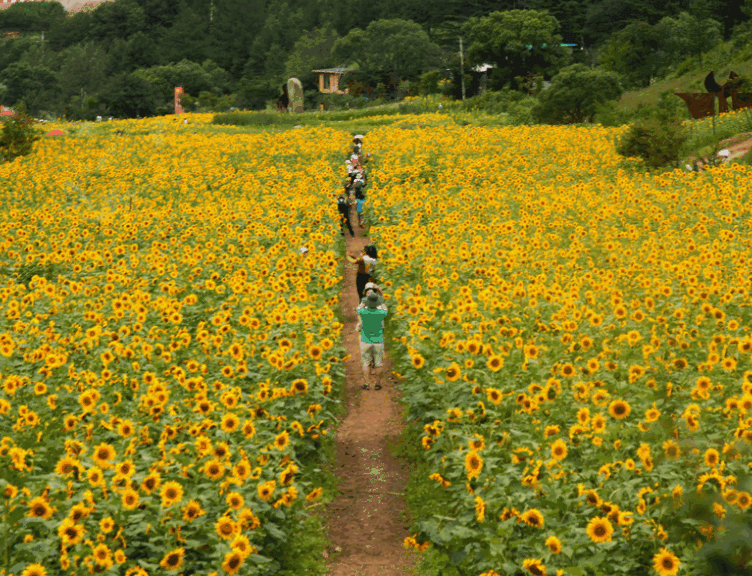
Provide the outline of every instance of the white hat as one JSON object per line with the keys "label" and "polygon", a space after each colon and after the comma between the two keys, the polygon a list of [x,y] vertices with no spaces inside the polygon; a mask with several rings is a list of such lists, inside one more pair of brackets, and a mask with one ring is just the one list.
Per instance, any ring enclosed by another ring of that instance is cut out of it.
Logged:
{"label": "white hat", "polygon": [[299,249],[299,254],[303,255],[304,254],[308,252],[308,248],[304,246],[301,246]]}
{"label": "white hat", "polygon": [[364,290],[371,289],[379,289],[378,285],[372,282],[368,282],[365,286]]}
{"label": "white hat", "polygon": [[359,139],[363,140],[362,139],[365,137],[362,135],[358,134],[353,137],[353,140]]}
{"label": "white hat", "polygon": [[723,149],[716,154],[719,156],[723,156],[727,157],[730,156],[730,151],[727,149]]}

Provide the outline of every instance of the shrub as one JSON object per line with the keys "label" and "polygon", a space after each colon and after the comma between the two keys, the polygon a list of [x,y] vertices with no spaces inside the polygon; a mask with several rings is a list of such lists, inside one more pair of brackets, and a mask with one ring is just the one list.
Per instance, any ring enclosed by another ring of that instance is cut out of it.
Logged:
{"label": "shrub", "polygon": [[2,128],[2,132],[0,132],[0,159],[7,161],[13,161],[16,157],[30,154],[34,142],[40,138],[39,132],[34,128],[34,118],[25,114],[18,110],[12,117],[1,122]]}
{"label": "shrub", "polygon": [[655,168],[678,163],[681,146],[690,138],[685,127],[678,122],[662,120],[657,118],[650,118],[636,122],[630,127],[629,131],[625,133],[617,144],[616,149],[617,153],[625,157],[637,157],[642,159],[647,166]]}
{"label": "shrub", "polygon": [[549,88],[542,91],[539,97],[539,104],[534,111],[536,117],[540,122],[552,124],[591,122],[595,116],[597,103],[620,99],[623,92],[619,77],[616,73],[595,69],[591,69],[582,64],[576,64],[562,69],[557,75],[553,77]]}

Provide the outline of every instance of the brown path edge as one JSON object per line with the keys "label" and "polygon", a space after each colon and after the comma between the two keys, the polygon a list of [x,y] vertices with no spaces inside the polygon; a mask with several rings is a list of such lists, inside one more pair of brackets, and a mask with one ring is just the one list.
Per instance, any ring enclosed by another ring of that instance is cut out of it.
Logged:
{"label": "brown path edge", "polygon": [[[412,556],[401,546],[410,528],[402,519],[405,503],[402,495],[408,478],[408,464],[391,456],[389,442],[396,441],[402,429],[398,396],[387,351],[381,378],[382,390],[362,390],[363,379],[360,361],[359,335],[356,331],[358,297],[355,283],[356,267],[345,260],[340,306],[344,318],[343,341],[350,356],[347,362],[343,400],[346,404],[346,413],[338,427],[335,438],[333,471],[340,479],[339,494],[326,508],[326,525],[331,546],[329,557],[330,576],[386,576],[411,574],[414,563]],[[354,238],[346,233],[347,251],[358,252],[370,242],[353,217]]]}

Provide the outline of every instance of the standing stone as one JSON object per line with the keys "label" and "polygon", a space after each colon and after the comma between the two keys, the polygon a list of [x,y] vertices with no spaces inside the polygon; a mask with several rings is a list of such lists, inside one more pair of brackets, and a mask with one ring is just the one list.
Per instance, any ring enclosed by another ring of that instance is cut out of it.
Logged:
{"label": "standing stone", "polygon": [[296,78],[289,78],[287,85],[287,89],[289,100],[288,108],[291,113],[301,113],[304,109],[304,95],[301,82]]}

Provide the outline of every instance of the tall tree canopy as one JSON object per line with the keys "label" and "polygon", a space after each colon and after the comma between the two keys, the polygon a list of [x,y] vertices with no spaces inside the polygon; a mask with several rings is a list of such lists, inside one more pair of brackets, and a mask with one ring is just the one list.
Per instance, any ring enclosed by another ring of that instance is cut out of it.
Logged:
{"label": "tall tree canopy", "polygon": [[422,27],[414,22],[398,19],[373,21],[365,30],[356,27],[345,37],[337,41],[333,48],[333,57],[339,62],[356,63],[363,70],[386,79],[398,78],[415,80],[424,71],[439,64],[442,50],[429,39],[428,35]]}
{"label": "tall tree canopy", "polygon": [[478,64],[489,63],[495,65],[490,84],[492,88],[501,88],[510,84],[515,77],[526,76],[531,73],[554,74],[566,61],[566,52],[560,45],[563,38],[555,32],[559,26],[555,17],[544,11],[528,10],[513,10],[505,12],[493,12],[486,17],[469,19],[463,28],[469,40],[467,51],[469,64]]}

